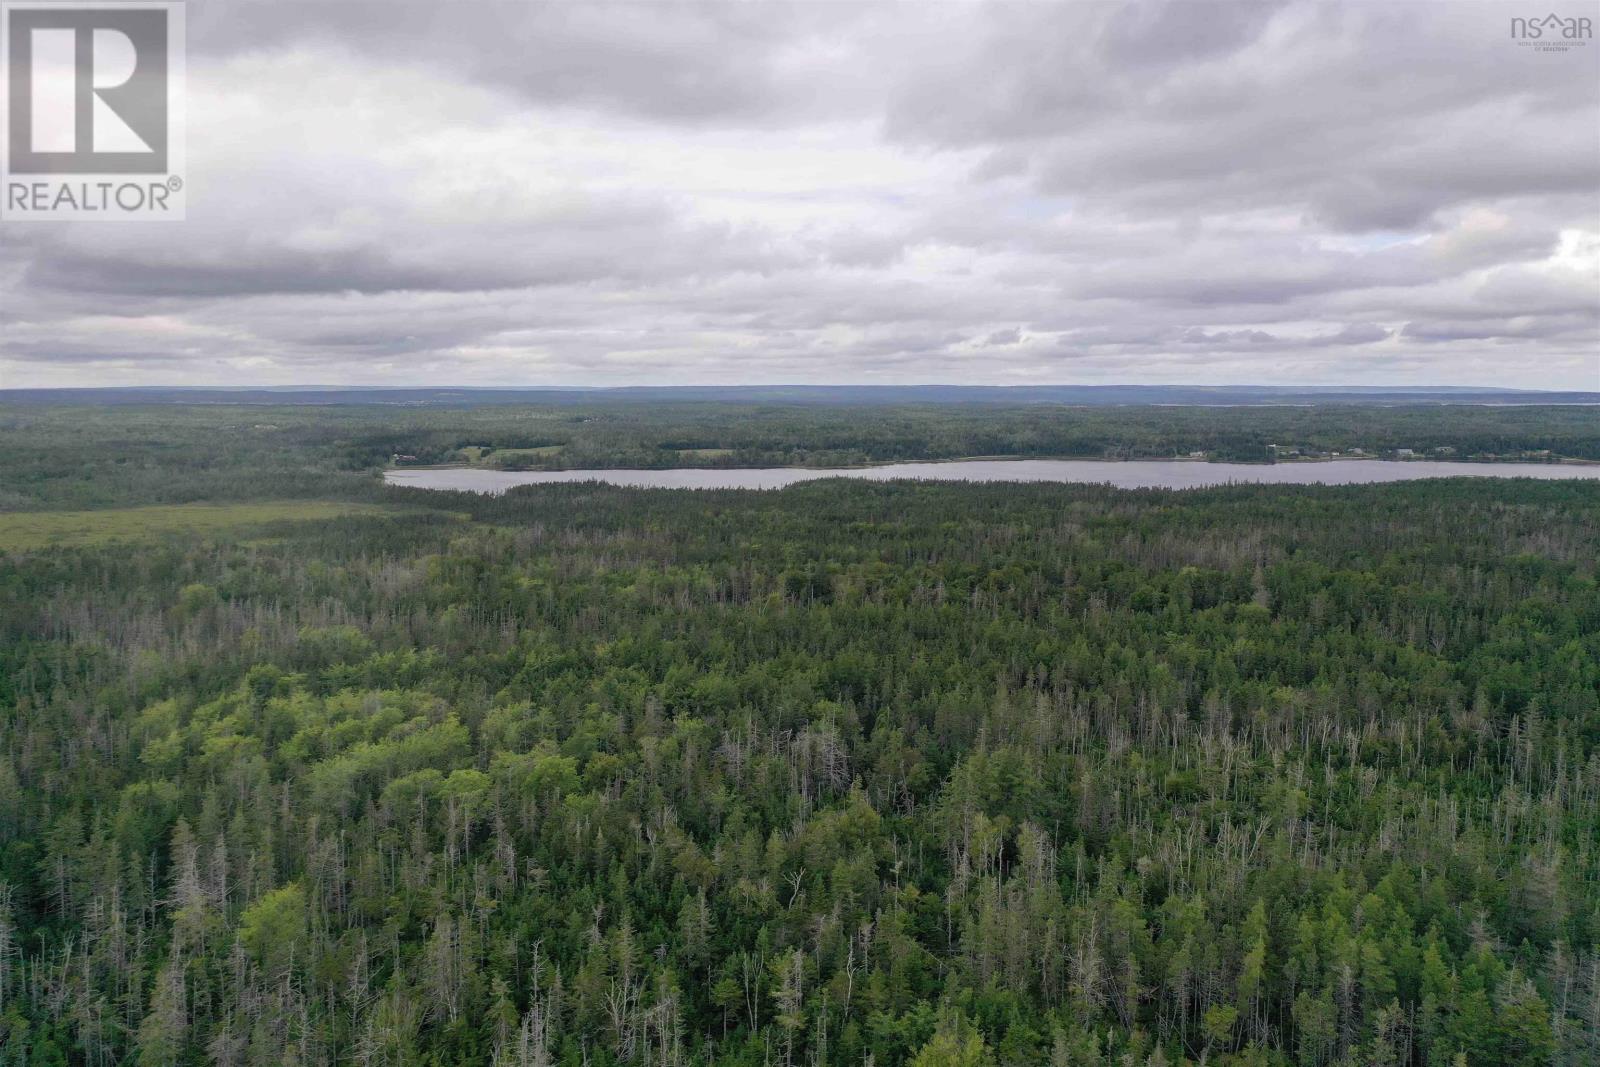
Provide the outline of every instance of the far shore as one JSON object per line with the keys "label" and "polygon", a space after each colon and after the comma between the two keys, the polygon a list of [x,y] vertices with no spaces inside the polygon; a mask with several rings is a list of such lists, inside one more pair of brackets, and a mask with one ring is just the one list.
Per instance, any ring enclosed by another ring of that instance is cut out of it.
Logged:
{"label": "far shore", "polygon": [[1353,461],[1403,464],[1417,462],[1455,463],[1487,466],[1502,465],[1597,466],[1600,461],[1574,457],[1556,457],[1549,459],[1506,458],[1484,459],[1422,455],[1405,458],[1390,458],[1374,455],[1295,456],[1282,458],[1269,463],[1246,460],[1222,460],[1184,455],[1131,457],[1001,454],[922,459],[881,459],[860,463],[827,465],[800,463],[768,465],[715,463],[705,464],[676,463],[649,467],[539,466],[496,467],[482,464],[462,463],[385,465],[381,471],[478,470],[507,473],[552,473],[579,470],[759,470],[787,468],[809,470],[859,470],[892,465],[935,465],[972,462],[1060,461],[1114,463],[1143,462],[1180,462],[1202,464],[1215,463],[1263,467]]}

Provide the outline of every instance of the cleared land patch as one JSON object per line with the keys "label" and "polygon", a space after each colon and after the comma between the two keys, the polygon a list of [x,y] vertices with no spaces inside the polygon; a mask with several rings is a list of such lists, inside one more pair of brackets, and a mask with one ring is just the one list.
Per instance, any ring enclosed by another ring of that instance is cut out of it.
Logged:
{"label": "cleared land patch", "polygon": [[151,538],[172,533],[210,533],[282,522],[310,521],[355,515],[394,514],[393,509],[377,505],[327,501],[285,501],[229,504],[188,504],[97,510],[0,513],[0,550],[27,550],[57,546],[75,546]]}
{"label": "cleared land patch", "polygon": [[557,456],[566,446],[561,444],[521,448],[499,449],[485,456],[480,455],[480,461],[488,466],[503,468],[512,468]]}

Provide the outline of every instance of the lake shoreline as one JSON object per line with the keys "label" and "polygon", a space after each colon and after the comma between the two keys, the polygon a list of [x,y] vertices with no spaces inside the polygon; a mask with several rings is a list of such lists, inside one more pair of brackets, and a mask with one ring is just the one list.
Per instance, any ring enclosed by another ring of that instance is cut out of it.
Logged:
{"label": "lake shoreline", "polygon": [[1574,457],[1564,457],[1547,461],[1521,460],[1430,459],[1426,457],[1407,459],[1386,459],[1377,455],[1349,456],[1293,457],[1263,464],[1242,460],[1221,461],[1189,456],[1123,458],[1059,455],[1033,455],[1023,456],[997,454],[929,459],[882,460],[864,463],[822,466],[791,464],[783,467],[719,465],[595,468],[573,467],[495,467],[468,463],[416,464],[382,467],[381,472],[385,477],[392,472],[466,470],[511,474],[538,473],[561,473],[577,470],[677,471],[682,470],[709,471],[785,470],[830,471],[868,470],[886,466],[941,465],[975,462],[1059,462],[1116,464],[1135,463],[1172,463],[1264,467],[1325,464],[1342,462],[1383,463],[1402,465],[1417,463],[1451,463],[1466,466],[1567,466],[1600,467],[1600,461]]}
{"label": "lake shoreline", "polygon": [[1600,465],[1342,458],[1267,464],[1218,463],[1186,458],[1161,460],[1067,460],[1021,459],[918,461],[848,467],[813,468],[803,467],[732,468],[706,467],[626,468],[508,471],[471,467],[400,468],[383,471],[384,484],[402,488],[466,491],[497,494],[522,485],[595,482],[633,488],[777,490],[802,482],[838,478],[878,481],[902,480],[1079,484],[1104,485],[1126,489],[1156,488],[1176,490],[1215,487],[1233,484],[1300,485],[1372,484],[1449,477],[1530,478],[1542,480],[1600,480]]}

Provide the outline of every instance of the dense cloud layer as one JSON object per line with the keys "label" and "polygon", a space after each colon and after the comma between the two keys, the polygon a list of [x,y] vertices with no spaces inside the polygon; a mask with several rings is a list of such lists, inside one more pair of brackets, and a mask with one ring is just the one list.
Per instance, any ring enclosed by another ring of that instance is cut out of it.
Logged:
{"label": "dense cloud layer", "polygon": [[210,0],[189,6],[189,222],[170,225],[0,225],[0,385],[320,383],[606,384],[720,382],[1146,382],[1419,383],[1600,389],[1600,41],[1560,55],[1516,48],[1508,24],[1526,5],[1325,3],[528,4],[501,2]]}

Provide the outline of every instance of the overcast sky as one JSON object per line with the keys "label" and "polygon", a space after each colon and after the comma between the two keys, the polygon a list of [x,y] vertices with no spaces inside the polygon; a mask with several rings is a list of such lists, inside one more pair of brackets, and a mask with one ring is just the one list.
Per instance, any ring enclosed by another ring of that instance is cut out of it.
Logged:
{"label": "overcast sky", "polygon": [[[188,222],[167,224],[0,224],[0,387],[159,384],[1222,383],[1491,385],[1600,390],[1600,41],[1561,55],[1516,47],[1508,19],[1548,11],[1531,3],[897,3],[538,4],[460,0],[204,0],[188,5]],[[1600,17],[1600,4],[1555,0],[1554,12]]]}

